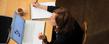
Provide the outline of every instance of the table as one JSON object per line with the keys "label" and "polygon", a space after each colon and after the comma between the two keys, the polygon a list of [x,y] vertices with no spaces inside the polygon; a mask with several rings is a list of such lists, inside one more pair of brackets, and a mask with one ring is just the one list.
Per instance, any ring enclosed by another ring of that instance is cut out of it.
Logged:
{"label": "table", "polygon": [[[31,19],[30,18],[30,6],[31,2],[36,1],[34,0],[0,0],[0,7],[1,5],[0,10],[0,15],[5,16],[7,16],[12,17],[14,12],[17,8],[23,8],[25,13],[25,16],[23,18],[27,20]],[[48,2],[51,1],[49,2],[54,1],[56,0],[38,0],[38,2]],[[16,42],[11,39],[10,39],[8,44],[16,44]],[[48,35],[53,32],[48,32],[46,33],[48,37],[48,38],[52,35]],[[49,28],[51,27],[48,23],[48,28],[46,29],[50,30]],[[48,30],[46,30],[46,31],[47,31]]]}

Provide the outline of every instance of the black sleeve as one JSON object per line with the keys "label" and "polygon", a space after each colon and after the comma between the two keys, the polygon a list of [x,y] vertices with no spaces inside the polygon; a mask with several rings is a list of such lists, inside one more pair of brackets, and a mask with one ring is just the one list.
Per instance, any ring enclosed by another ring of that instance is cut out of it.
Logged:
{"label": "black sleeve", "polygon": [[60,7],[52,6],[48,6],[47,11],[52,12],[56,9]]}
{"label": "black sleeve", "polygon": [[74,25],[73,28],[69,29],[66,29],[69,31],[62,31],[64,32],[60,34],[63,34],[58,36],[58,37],[54,42],[54,44],[76,44],[74,43],[78,44],[82,44],[83,34],[83,32],[81,28],[77,22],[75,20],[73,24]]}
{"label": "black sleeve", "polygon": [[66,44],[64,43],[65,41],[64,40],[66,39],[61,36],[59,34],[56,40],[55,40],[53,44]]}

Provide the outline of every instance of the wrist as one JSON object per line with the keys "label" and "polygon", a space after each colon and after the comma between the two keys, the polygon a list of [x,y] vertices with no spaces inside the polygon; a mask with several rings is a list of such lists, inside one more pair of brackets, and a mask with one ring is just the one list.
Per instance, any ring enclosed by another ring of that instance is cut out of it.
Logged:
{"label": "wrist", "polygon": [[47,37],[45,36],[43,36],[43,40],[42,38],[43,42],[47,43],[45,42],[47,42]]}

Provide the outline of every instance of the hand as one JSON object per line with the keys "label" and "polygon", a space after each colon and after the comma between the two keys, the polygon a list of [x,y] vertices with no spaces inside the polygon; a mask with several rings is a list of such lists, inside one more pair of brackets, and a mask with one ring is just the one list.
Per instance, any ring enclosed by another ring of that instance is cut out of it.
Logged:
{"label": "hand", "polygon": [[40,40],[44,40],[47,39],[46,36],[41,33],[40,32],[38,37]]}
{"label": "hand", "polygon": [[47,39],[45,35],[41,35],[43,34],[41,33],[40,32],[38,37],[41,41],[42,39],[44,43],[47,43]]}
{"label": "hand", "polygon": [[40,6],[41,5],[37,2],[34,2],[32,3],[33,7],[37,7],[36,8]]}
{"label": "hand", "polygon": [[32,3],[33,7],[39,8],[45,10],[47,10],[47,6],[40,5],[38,2],[34,2]]}

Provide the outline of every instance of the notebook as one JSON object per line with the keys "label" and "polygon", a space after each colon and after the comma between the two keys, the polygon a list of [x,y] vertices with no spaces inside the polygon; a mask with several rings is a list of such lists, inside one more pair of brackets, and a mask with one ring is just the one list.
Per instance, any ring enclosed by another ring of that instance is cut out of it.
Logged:
{"label": "notebook", "polygon": [[30,20],[25,20],[19,15],[15,12],[13,18],[13,20],[11,26],[11,33],[10,37],[15,41],[16,41],[17,44],[42,44],[42,41],[38,39],[38,33],[43,32],[44,32],[45,25],[45,21],[38,21],[34,20],[36,21]]}
{"label": "notebook", "polygon": [[[46,11],[48,10],[45,10],[38,8],[33,7],[32,3],[31,5],[31,19],[40,19],[49,18],[52,14],[53,13]],[[38,3],[45,6],[55,6],[55,2],[43,2],[41,3],[42,2]]]}

